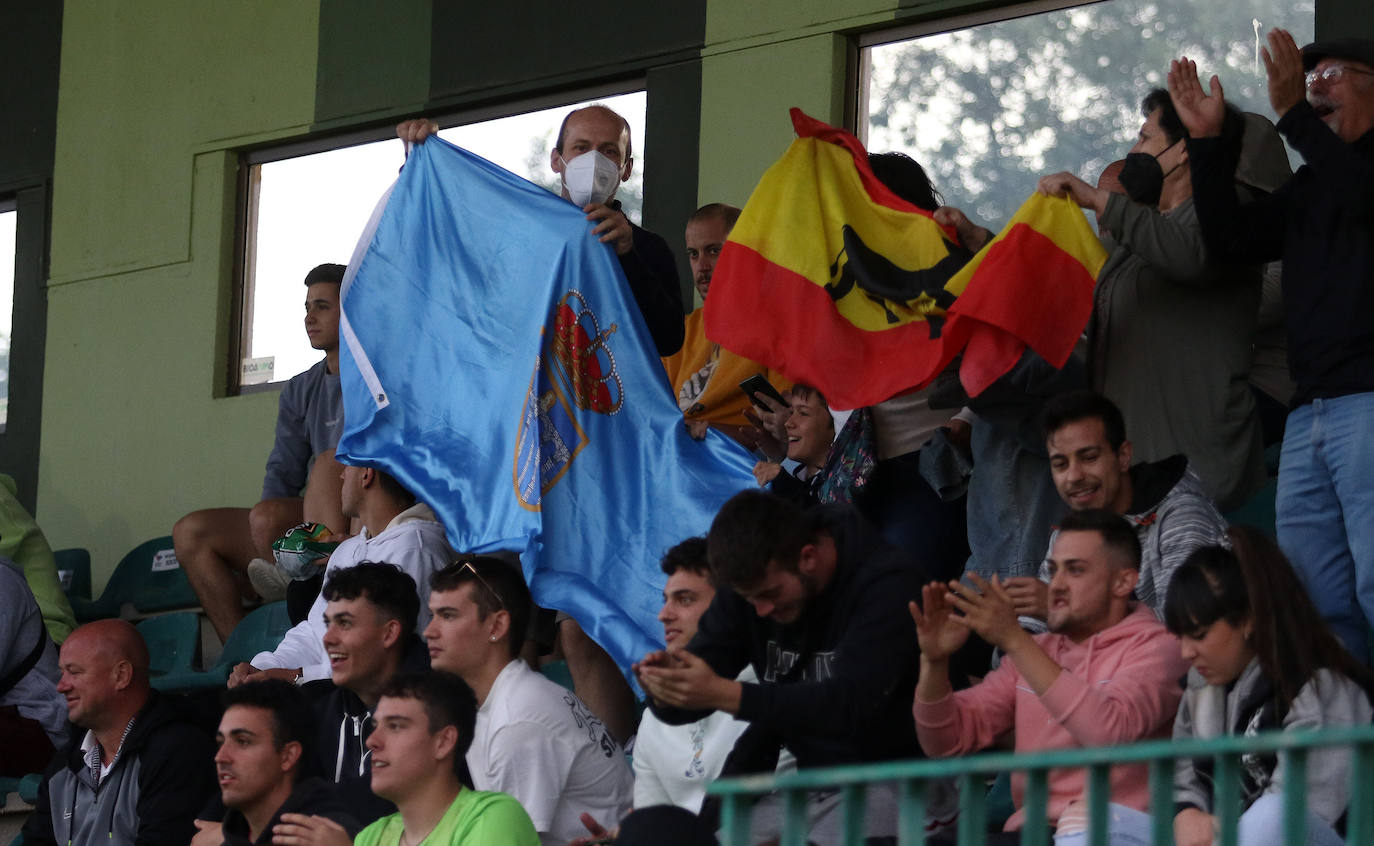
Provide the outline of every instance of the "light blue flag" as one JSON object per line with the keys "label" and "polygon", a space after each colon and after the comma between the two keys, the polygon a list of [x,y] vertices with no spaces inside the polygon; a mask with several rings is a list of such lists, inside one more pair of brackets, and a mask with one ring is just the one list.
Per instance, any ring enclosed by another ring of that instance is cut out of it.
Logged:
{"label": "light blue flag", "polygon": [[611,247],[596,241],[582,212],[567,201],[466,151],[434,138],[417,146],[362,237],[344,280],[341,367],[346,426],[337,450],[341,461],[383,467],[437,512],[455,549],[478,552],[518,550],[536,603],[567,612],[628,672],[629,664],[663,643],[657,618],[664,580],[657,562],[670,545],[705,532],[722,502],[753,484],[751,455],[714,431],[701,443],[690,439],[655,348]]}

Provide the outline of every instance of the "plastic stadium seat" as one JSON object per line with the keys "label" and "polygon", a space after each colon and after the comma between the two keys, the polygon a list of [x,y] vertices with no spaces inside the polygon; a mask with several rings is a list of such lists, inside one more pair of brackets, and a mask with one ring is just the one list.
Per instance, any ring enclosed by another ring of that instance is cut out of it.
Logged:
{"label": "plastic stadium seat", "polygon": [[91,600],[91,571],[89,551],[83,548],[70,548],[53,551],[54,557],[63,591],[70,599],[78,597],[87,600]]}
{"label": "plastic stadium seat", "polygon": [[147,645],[150,656],[150,672],[152,676],[161,676],[173,672],[187,672],[193,669],[200,642],[200,622],[198,613],[186,611],[170,613],[148,618],[137,624],[137,629]]}
{"label": "plastic stadium seat", "polygon": [[72,598],[72,604],[78,621],[83,622],[98,619],[123,616],[135,618],[162,611],[198,608],[200,604],[173,552],[172,537],[164,536],[141,544],[125,555],[116,567],[99,598],[93,601]]}
{"label": "plastic stadium seat", "polygon": [[212,667],[202,672],[188,671],[172,672],[152,678],[153,687],[163,691],[185,691],[223,686],[235,664],[247,661],[260,652],[273,650],[280,644],[291,624],[285,600],[261,606],[251,612],[237,625],[224,645],[219,661]]}
{"label": "plastic stadium seat", "polygon": [[11,793],[17,794],[19,799],[31,805],[36,804],[39,788],[42,781],[42,774],[27,774],[22,777],[0,777],[0,808],[6,807]]}
{"label": "plastic stadium seat", "polygon": [[572,677],[566,661],[551,661],[541,666],[540,671],[545,677],[569,690],[573,690],[574,686]]}
{"label": "plastic stadium seat", "polygon": [[1250,526],[1263,532],[1272,539],[1276,537],[1276,506],[1277,478],[1270,478],[1266,485],[1239,507],[1223,515],[1229,524]]}

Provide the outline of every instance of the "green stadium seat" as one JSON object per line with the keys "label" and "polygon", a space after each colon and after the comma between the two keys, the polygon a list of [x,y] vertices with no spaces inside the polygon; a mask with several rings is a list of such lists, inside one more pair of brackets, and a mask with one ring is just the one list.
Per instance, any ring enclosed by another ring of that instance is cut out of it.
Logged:
{"label": "green stadium seat", "polygon": [[200,603],[175,556],[171,536],[163,536],[141,544],[125,555],[116,567],[99,598],[93,601],[73,597],[72,603],[78,622],[121,616],[136,618],[163,611],[198,608]]}
{"label": "green stadium seat", "polygon": [[1276,506],[1277,478],[1270,478],[1266,485],[1239,507],[1223,515],[1229,524],[1250,526],[1263,532],[1272,539],[1276,537]]}
{"label": "green stadium seat", "polygon": [[24,776],[20,781],[19,786],[19,794],[21,799],[30,804],[36,804],[38,797],[39,790],[43,778],[42,774],[37,773],[33,773]]}
{"label": "green stadium seat", "polygon": [[573,690],[574,686],[572,677],[566,661],[552,661],[544,664],[539,670],[545,677],[569,690]]}
{"label": "green stadium seat", "polygon": [[53,551],[54,557],[62,589],[69,599],[78,597],[87,600],[91,600],[91,568],[89,551],[83,548],[70,548]]}
{"label": "green stadium seat", "polygon": [[291,624],[285,600],[263,605],[249,613],[235,628],[226,642],[220,657],[214,666],[202,672],[190,671],[176,671],[152,678],[153,686],[162,691],[188,691],[223,686],[235,664],[247,661],[260,652],[273,650],[280,644]]}
{"label": "green stadium seat", "polygon": [[169,613],[147,618],[138,623],[136,627],[147,645],[150,656],[150,674],[155,677],[174,672],[187,672],[193,670],[200,644],[200,621],[197,612],[184,611]]}

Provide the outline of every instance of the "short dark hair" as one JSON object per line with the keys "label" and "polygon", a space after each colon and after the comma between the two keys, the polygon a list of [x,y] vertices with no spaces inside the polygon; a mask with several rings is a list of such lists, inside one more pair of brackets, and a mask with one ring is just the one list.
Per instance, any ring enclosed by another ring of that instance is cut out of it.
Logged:
{"label": "short dark hair", "polygon": [[[1160,125],[1171,144],[1190,137],[1188,130],[1182,121],[1168,91],[1163,88],[1154,88],[1146,95],[1141,104],[1141,116],[1148,118],[1156,109],[1160,110]],[[1229,150],[1239,146],[1244,130],[1244,116],[1233,104],[1228,102],[1225,105],[1221,135],[1223,147]]]}
{"label": "short dark hair", "polygon": [[308,272],[303,283],[308,286],[318,283],[324,283],[341,284],[346,271],[346,265],[331,263],[325,263],[315,267]]}
{"label": "short dark hair", "polygon": [[1264,675],[1274,690],[1280,716],[1286,713],[1301,691],[1318,669],[1326,668],[1358,682],[1368,692],[1374,685],[1374,676],[1364,664],[1354,659],[1334,636],[1313,603],[1305,587],[1277,545],[1259,531],[1246,527],[1231,527],[1226,535],[1231,548],[1218,544],[1193,550],[1170,578],[1162,615],[1167,628],[1177,636],[1191,635],[1221,619],[1236,627],[1251,620],[1250,642]]}
{"label": "short dark hair", "polygon": [[373,467],[379,486],[389,497],[398,502],[406,503],[408,507],[417,501],[417,497],[393,476],[384,470]]}
{"label": "short dark hair", "polygon": [[[561,123],[554,148],[561,156],[565,140],[567,126],[571,117],[579,113],[593,109],[601,110],[619,120],[622,126],[626,141],[624,157],[626,161],[633,157],[632,142],[632,130],[627,120],[612,109],[600,103],[594,103],[587,106],[578,108],[567,113]],[[622,168],[625,163],[621,161]]]}
{"label": "short dark hair", "polygon": [[470,592],[481,621],[503,608],[510,616],[507,639],[511,657],[519,655],[524,643],[529,622],[532,599],[519,567],[493,556],[483,555],[469,555],[461,557],[433,574],[430,580],[431,591],[450,592],[470,583],[477,586]]}
{"label": "short dark hair", "polygon": [[670,548],[661,559],[660,566],[662,573],[668,577],[681,570],[703,577],[715,587],[714,575],[708,562],[707,539],[699,536],[689,538]]}
{"label": "short dark hair", "polygon": [[768,491],[745,490],[732,497],[721,508],[712,522],[707,538],[708,559],[718,585],[726,585],[736,589],[753,587],[764,578],[770,560],[786,571],[797,572],[801,549],[813,540],[815,533],[802,507]]}
{"label": "short dark hair", "polygon": [[878,180],[904,200],[926,211],[933,211],[943,205],[943,199],[933,186],[923,167],[908,155],[898,152],[869,153],[868,160],[871,169]]}
{"label": "short dark hair", "polygon": [[436,733],[446,726],[452,725],[458,730],[458,738],[454,749],[453,770],[461,782],[466,778],[465,755],[472,742],[478,706],[474,692],[468,684],[455,674],[438,670],[397,673],[382,690],[379,697],[417,700],[425,709],[430,734]]}
{"label": "short dark hair", "polygon": [[828,402],[824,394],[817,388],[811,385],[803,383],[794,383],[788,391],[789,398],[805,401],[814,396],[818,398],[821,403],[829,409]]}
{"label": "short dark hair", "polygon": [[723,203],[716,202],[704,205],[697,209],[688,219],[688,224],[711,218],[719,218],[725,223],[728,230],[733,228],[742,212],[739,208]]}
{"label": "short dark hair", "polygon": [[1041,413],[1041,425],[1043,436],[1047,441],[1053,434],[1069,424],[1090,419],[1096,419],[1102,422],[1106,439],[1114,451],[1119,451],[1126,438],[1124,418],[1119,408],[1108,398],[1094,391],[1083,389],[1064,393],[1054,396],[1045,403]]}
{"label": "short dark hair", "polygon": [[1080,511],[1071,511],[1060,521],[1059,533],[1074,531],[1089,531],[1098,533],[1107,549],[1118,557],[1131,569],[1140,569],[1141,546],[1135,529],[1125,518],[1107,509],[1087,509]]}
{"label": "short dark hair", "polygon": [[379,609],[385,618],[398,620],[401,625],[401,637],[398,642],[401,649],[414,635],[420,609],[417,586],[414,579],[395,565],[383,562],[364,562],[353,566],[336,570],[325,584],[322,592],[326,601],[353,600],[362,597]]}
{"label": "short dark hair", "polygon": [[288,742],[296,742],[302,746],[302,755],[294,772],[300,773],[314,757],[313,749],[316,730],[314,712],[308,700],[299,688],[289,682],[279,679],[264,680],[227,689],[220,697],[225,710],[235,706],[259,708],[268,712],[271,718],[273,746],[279,750]]}
{"label": "short dark hair", "polygon": [[1159,123],[1171,143],[1188,137],[1188,133],[1177,111],[1167,90],[1163,88],[1155,88],[1148,92],[1141,102],[1141,116],[1147,118],[1157,109],[1161,111]]}

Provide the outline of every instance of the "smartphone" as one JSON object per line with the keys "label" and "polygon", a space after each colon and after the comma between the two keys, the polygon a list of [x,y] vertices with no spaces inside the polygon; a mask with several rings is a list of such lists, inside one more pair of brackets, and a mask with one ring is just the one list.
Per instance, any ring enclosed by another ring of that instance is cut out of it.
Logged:
{"label": "smartphone", "polygon": [[790,407],[790,402],[774,388],[762,374],[755,374],[739,383],[739,388],[750,397],[751,403],[763,410],[769,410],[759,401],[758,396],[766,396],[783,407]]}

